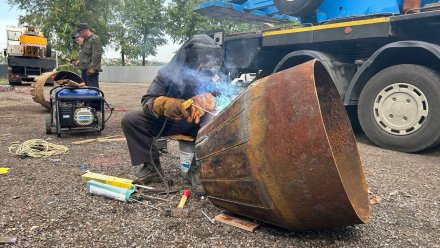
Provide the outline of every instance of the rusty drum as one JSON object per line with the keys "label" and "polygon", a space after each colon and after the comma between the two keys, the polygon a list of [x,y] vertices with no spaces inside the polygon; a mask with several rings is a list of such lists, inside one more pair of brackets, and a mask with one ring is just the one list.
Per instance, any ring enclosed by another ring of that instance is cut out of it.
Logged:
{"label": "rusty drum", "polygon": [[335,85],[323,65],[315,60],[280,72],[259,80],[199,131],[196,143],[196,155],[201,164],[201,182],[211,202],[216,206],[236,214],[256,219],[292,230],[307,230],[329,228],[356,224],[367,223],[370,217],[367,187],[355,139],[345,110]]}

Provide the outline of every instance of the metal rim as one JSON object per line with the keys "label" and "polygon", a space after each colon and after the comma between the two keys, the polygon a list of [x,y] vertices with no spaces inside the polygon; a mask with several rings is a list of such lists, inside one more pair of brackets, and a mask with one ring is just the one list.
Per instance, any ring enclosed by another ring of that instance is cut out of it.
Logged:
{"label": "metal rim", "polygon": [[412,134],[421,128],[424,124],[428,116],[429,110],[428,102],[426,96],[420,89],[413,85],[404,83],[396,83],[388,86],[381,91],[380,91],[375,100],[373,108],[374,117],[379,126],[385,131],[390,134],[401,136]]}

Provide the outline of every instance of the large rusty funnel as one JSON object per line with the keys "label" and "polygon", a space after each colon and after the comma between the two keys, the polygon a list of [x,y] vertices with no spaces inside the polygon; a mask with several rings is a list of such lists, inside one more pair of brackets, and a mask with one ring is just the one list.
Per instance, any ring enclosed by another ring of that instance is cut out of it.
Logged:
{"label": "large rusty funnel", "polygon": [[292,230],[304,230],[330,228],[355,224],[367,223],[370,217],[367,187],[354,136],[345,110],[335,85],[323,65],[318,61],[314,60],[259,80],[239,97],[199,132],[196,144],[196,154],[201,163],[201,182],[211,202],[218,207],[236,214],[256,219]]}

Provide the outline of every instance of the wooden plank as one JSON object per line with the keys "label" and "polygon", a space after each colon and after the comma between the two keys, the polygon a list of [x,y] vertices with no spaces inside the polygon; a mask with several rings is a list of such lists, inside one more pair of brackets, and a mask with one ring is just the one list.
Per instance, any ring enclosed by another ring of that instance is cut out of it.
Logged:
{"label": "wooden plank", "polygon": [[111,139],[98,139],[97,142],[111,142],[124,141],[127,139],[125,138],[113,138]]}
{"label": "wooden plank", "polygon": [[126,139],[120,135],[115,135],[117,136],[110,136],[101,138],[89,139],[78,141],[73,142],[70,144],[78,145],[90,143],[95,142],[104,142],[121,141]]}
{"label": "wooden plank", "polygon": [[222,213],[223,214],[216,215],[214,219],[219,222],[236,227],[240,228],[247,231],[252,232],[260,225],[256,223],[230,216],[226,214]]}

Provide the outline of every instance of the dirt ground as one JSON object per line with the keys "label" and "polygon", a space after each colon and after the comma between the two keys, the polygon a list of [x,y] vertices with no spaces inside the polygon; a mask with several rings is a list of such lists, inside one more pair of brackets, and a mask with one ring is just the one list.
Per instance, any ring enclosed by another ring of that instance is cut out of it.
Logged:
{"label": "dirt ground", "polygon": [[[81,181],[80,166],[87,165],[91,171],[130,179],[135,170],[130,164],[126,142],[93,143],[72,146],[71,142],[96,137],[92,135],[66,135],[62,138],[45,134],[45,118],[48,112],[31,100],[28,85],[9,92],[0,92],[0,167],[11,167],[9,174],[0,176],[0,236],[11,236],[17,238],[16,244],[9,246],[26,247],[225,247],[421,247],[440,247],[440,148],[420,154],[405,154],[375,147],[361,134],[357,135],[359,149],[371,195],[381,196],[380,202],[372,206],[372,216],[370,224],[353,226],[333,230],[306,232],[291,232],[263,224],[253,233],[218,223],[212,224],[201,214],[202,210],[212,217],[222,212],[205,199],[190,197],[187,205],[191,215],[185,218],[165,217],[158,211],[138,203],[125,203],[89,195]],[[108,99],[117,109],[102,136],[122,135],[120,120],[126,112],[139,107],[141,95],[146,91],[147,85],[135,84],[101,84]],[[41,159],[29,158],[22,159],[9,153],[7,148],[15,141],[23,141],[37,138],[68,146],[70,154]],[[170,141],[168,154],[162,156],[162,163],[166,174],[173,178],[178,190],[189,187],[179,177],[177,144]],[[167,203],[151,201],[151,205],[161,208],[176,206],[180,199],[180,194],[173,194]]]}

